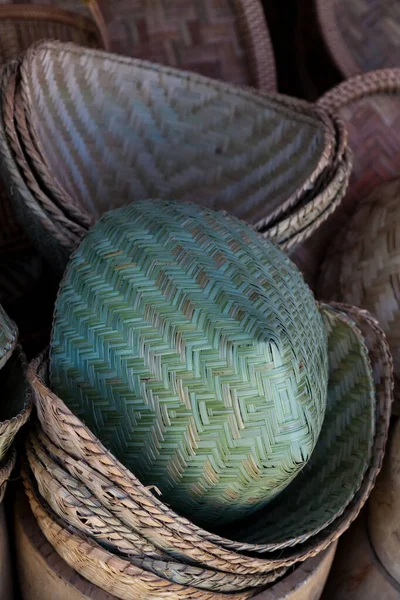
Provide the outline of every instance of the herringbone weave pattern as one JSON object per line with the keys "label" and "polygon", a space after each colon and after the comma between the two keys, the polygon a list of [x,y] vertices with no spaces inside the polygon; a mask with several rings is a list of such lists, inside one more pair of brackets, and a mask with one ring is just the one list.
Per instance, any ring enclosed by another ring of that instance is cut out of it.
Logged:
{"label": "herringbone weave pattern", "polygon": [[152,198],[187,200],[214,208],[227,210],[253,224],[259,223],[276,210],[294,203],[328,164],[333,150],[333,138],[325,117],[309,105],[289,103],[201,78],[122,57],[48,43],[28,55],[21,65],[22,92],[28,119],[35,138],[40,140],[46,161],[54,177],[83,212],[97,218],[105,211],[131,201]]}
{"label": "herringbone weave pattern", "polygon": [[[393,354],[395,373],[398,383],[400,379],[400,271],[399,259],[400,253],[398,243],[400,228],[400,180],[395,180],[379,186],[362,202],[353,217],[339,233],[329,252],[321,272],[319,284],[319,292],[322,297],[351,303],[366,308],[377,317],[387,336]],[[396,385],[395,396],[397,401],[396,410],[399,410],[399,389]]]}
{"label": "herringbone weave pattern", "polygon": [[159,486],[166,501],[202,521],[230,520],[261,504],[284,488],[309,458],[317,440],[325,409],[327,380],[326,336],[320,315],[299,273],[279,250],[258,238],[251,228],[227,216],[180,203],[150,202],[138,203],[107,215],[88,235],[73,258],[57,302],[52,345],[52,384],[77,414],[85,419],[108,447],[146,483]]}

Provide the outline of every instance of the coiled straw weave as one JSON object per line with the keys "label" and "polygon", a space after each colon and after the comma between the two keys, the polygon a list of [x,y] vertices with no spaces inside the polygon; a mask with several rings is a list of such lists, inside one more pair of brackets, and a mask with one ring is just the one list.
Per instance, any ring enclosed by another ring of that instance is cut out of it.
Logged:
{"label": "coiled straw weave", "polygon": [[[173,555],[175,560],[188,561],[227,573],[242,574],[263,574],[305,560],[324,549],[344,532],[357,515],[368,497],[381,466],[388,429],[393,386],[390,354],[382,332],[367,312],[341,306],[356,322],[365,337],[375,379],[376,400],[375,429],[371,460],[360,487],[348,505],[332,523],[300,545],[259,556],[255,553],[251,555],[225,547],[236,542],[222,538],[216,543],[216,537],[175,514],[164,505],[129,472],[108,453],[84,425],[70,412],[62,401],[46,387],[43,381],[47,373],[47,363],[41,358],[31,364],[28,375],[34,391],[37,410],[43,433],[39,435],[60,467],[68,473],[68,482],[71,477],[82,483],[76,487],[70,487],[67,495],[60,489],[54,497],[55,504],[67,523],[69,510],[63,499],[75,495],[82,484],[89,490],[92,498],[121,521],[132,531],[144,538],[160,550]],[[56,534],[52,539],[66,559],[70,553],[67,548],[68,542],[61,546]],[[91,510],[83,494],[78,499],[85,504],[85,511]],[[73,560],[72,564],[80,573],[84,572],[77,561]],[[88,579],[96,583],[97,578],[93,570]],[[43,517],[39,517],[39,525],[46,530],[47,525],[42,523]],[[335,320],[335,311],[325,308]],[[338,362],[338,374],[344,364]],[[320,481],[315,492],[319,493],[321,486]],[[40,470],[36,472],[40,481]],[[353,326],[348,320],[350,331]],[[339,344],[343,349],[343,340]]]}
{"label": "coiled straw weave", "polygon": [[[148,197],[191,201],[214,208],[225,209],[262,229],[272,222],[290,217],[293,228],[281,235],[284,243],[300,230],[305,238],[318,219],[328,217],[330,204],[336,205],[342,197],[342,179],[349,176],[348,160],[339,162],[343,174],[338,178],[332,170],[335,159],[335,126],[325,113],[308,104],[281,97],[269,97],[192,75],[139,61],[53,43],[44,43],[31,50],[14,71],[16,82],[9,86],[9,76],[3,79],[4,129],[2,133],[2,166],[4,174],[13,182],[13,201],[30,235],[48,256],[56,258],[61,254],[59,270],[64,270],[70,251],[71,239],[108,209]],[[306,198],[314,202],[297,217],[297,205]],[[22,154],[28,166],[21,166]],[[320,187],[323,180],[328,188]]]}
{"label": "coiled straw weave", "polygon": [[326,333],[315,303],[300,275],[284,254],[239,220],[189,204],[149,201],[137,203],[106,214],[87,235],[69,265],[59,293],[54,320],[51,354],[52,386],[76,414],[81,417],[109,449],[147,485],[156,485],[165,501],[183,513],[208,524],[236,519],[263,505],[290,482],[309,459],[319,435],[325,410],[327,379]]}

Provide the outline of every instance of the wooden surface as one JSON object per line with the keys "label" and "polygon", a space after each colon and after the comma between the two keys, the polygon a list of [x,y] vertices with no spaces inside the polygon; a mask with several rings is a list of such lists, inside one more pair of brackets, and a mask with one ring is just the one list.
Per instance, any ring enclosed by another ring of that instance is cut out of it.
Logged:
{"label": "wooden surface", "polygon": [[371,541],[375,551],[381,563],[397,582],[400,582],[400,420],[398,420],[392,431],[383,467],[370,501],[368,525]]}
{"label": "wooden surface", "polygon": [[365,511],[357,520],[346,534],[340,540],[331,572],[321,600],[400,600],[400,587],[378,561],[373,551],[368,535]]}
{"label": "wooden surface", "polygon": [[10,556],[8,542],[8,532],[6,526],[6,521],[4,511],[4,505],[0,503],[0,600],[13,600],[13,590],[11,572]]}
{"label": "wooden surface", "polygon": [[319,600],[328,576],[335,554],[337,544],[333,543],[328,549],[315,557],[307,560],[288,576],[268,590],[256,596],[253,600]]}
{"label": "wooden surface", "polygon": [[[115,596],[109,594],[98,588],[80,576],[65,563],[53,549],[42,534],[30,510],[28,502],[24,494],[20,490],[15,505],[15,518],[14,529],[16,548],[16,557],[19,581],[21,592],[21,600],[116,600]],[[1,595],[1,578],[0,580],[0,599],[5,600],[9,597]]]}

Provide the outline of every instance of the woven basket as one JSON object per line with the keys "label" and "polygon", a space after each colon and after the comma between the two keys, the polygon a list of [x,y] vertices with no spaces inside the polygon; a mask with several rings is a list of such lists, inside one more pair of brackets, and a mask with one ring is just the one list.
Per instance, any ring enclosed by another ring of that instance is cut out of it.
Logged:
{"label": "woven basket", "polygon": [[59,7],[85,15],[89,12],[83,5],[88,4],[100,30],[105,32],[109,51],[182,69],[240,85],[251,85],[265,92],[276,91],[276,79],[274,54],[261,0],[220,0],[216,3],[211,0],[139,0],[131,2],[124,0],[92,0],[88,2],[80,0],[30,0],[32,4],[55,4]]}
{"label": "woven basket", "polygon": [[4,497],[8,481],[15,466],[17,457],[16,452],[14,448],[9,450],[7,457],[6,455],[0,463],[0,505]]}
{"label": "woven basket", "polygon": [[[133,60],[46,42],[28,53],[20,65],[3,76],[2,88],[4,128],[1,133],[2,163],[3,172],[12,185],[14,203],[31,236],[46,255],[63,270],[70,254],[74,236],[79,236],[79,228],[85,230],[104,211],[126,202],[149,197],[181,199],[225,209],[263,229],[267,223],[288,217],[295,223],[298,208],[306,215],[308,227],[299,224],[304,238],[316,219],[326,214],[330,202],[337,204],[343,193],[340,176],[332,171],[336,156],[336,128],[327,115],[311,105],[281,97],[272,98],[179,72]],[[114,114],[112,131],[103,127],[109,120],[110,110]],[[64,94],[66,84],[75,96],[69,100]],[[307,216],[304,206],[305,201],[314,202]],[[124,142],[116,142],[123,132]],[[78,112],[91,118],[78,118]],[[51,97],[45,92],[51,85]],[[325,191],[323,180],[329,189]]]}
{"label": "woven basket", "polygon": [[[51,355],[51,386],[114,454],[147,485],[156,485],[167,504],[205,524],[229,522],[258,509],[287,486],[309,459],[319,435],[326,404],[327,368],[326,331],[314,300],[299,273],[283,253],[239,220],[186,203],[145,201],[107,213],[87,235],[70,262],[59,292],[54,319]],[[107,348],[113,349],[109,362]],[[98,297],[99,282],[103,296]],[[113,326],[115,317],[121,325]]]}
{"label": "woven basket", "polygon": [[326,44],[336,64],[345,79],[361,73],[378,69],[398,66],[400,62],[400,46],[398,33],[400,24],[400,8],[397,0],[315,0],[320,27]]}
{"label": "woven basket", "polygon": [[[392,394],[391,363],[386,344],[381,332],[372,319],[364,312],[351,309],[351,313],[366,336],[376,379],[377,400],[376,427],[372,453],[372,459],[359,489],[350,503],[333,522],[307,541],[297,546],[259,557],[243,553],[228,546],[244,546],[231,540],[212,535],[173,513],[145,488],[105,450],[89,431],[43,383],[47,365],[40,360],[33,362],[29,370],[29,379],[33,386],[39,418],[44,432],[54,445],[69,455],[68,464],[63,464],[63,468],[89,488],[105,508],[124,521],[125,525],[159,548],[169,552],[173,551],[175,557],[185,557],[198,564],[206,564],[228,573],[243,574],[261,574],[302,561],[324,549],[345,531],[365,502],[374,484],[376,475],[380,468],[387,434]],[[116,491],[115,501],[106,491],[112,488]],[[291,520],[288,511],[284,509],[284,515]],[[277,546],[282,549],[282,539]],[[302,536],[298,541],[305,541]]]}
{"label": "woven basket", "polygon": [[360,204],[353,217],[339,232],[335,240],[330,246],[326,259],[322,266],[318,284],[318,295],[327,300],[338,300],[364,307],[377,317],[386,334],[393,354],[395,374],[395,401],[394,410],[398,415],[400,410],[400,294],[397,283],[400,279],[399,254],[396,244],[398,224],[400,216],[399,204],[400,196],[400,180],[394,180],[379,186]]}
{"label": "woven basket", "polygon": [[400,69],[390,69],[368,73],[355,77],[339,85],[320,99],[318,104],[329,112],[333,113],[342,119],[348,132],[348,143],[354,155],[354,166],[347,192],[339,208],[327,223],[323,224],[307,242],[297,249],[292,258],[303,272],[310,285],[315,289],[316,279],[327,248],[334,236],[353,214],[358,202],[363,200],[378,184],[398,176],[400,168],[400,139],[398,126],[400,105]]}

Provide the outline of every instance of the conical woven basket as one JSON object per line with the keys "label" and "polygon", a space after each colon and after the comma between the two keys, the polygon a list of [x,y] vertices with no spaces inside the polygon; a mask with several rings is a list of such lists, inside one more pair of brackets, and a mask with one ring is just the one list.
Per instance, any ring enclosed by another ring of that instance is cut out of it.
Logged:
{"label": "conical woven basket", "polygon": [[320,27],[326,45],[331,55],[344,78],[350,77],[365,72],[383,68],[398,67],[400,60],[400,49],[398,41],[398,31],[400,24],[400,8],[397,0],[315,0]]}
{"label": "conical woven basket", "polygon": [[[133,60],[68,46],[46,43],[29,52],[15,71],[16,86],[3,77],[3,130],[1,138],[3,173],[13,185],[13,202],[30,235],[49,257],[59,258],[63,269],[69,255],[73,237],[106,210],[136,199],[155,197],[188,200],[227,210],[261,228],[270,220],[282,215],[295,221],[298,205],[306,195],[314,204],[307,218],[308,225],[326,211],[329,202],[337,203],[343,193],[340,178],[329,174],[327,200],[318,197],[325,192],[316,185],[332,167],[335,155],[336,131],[331,120],[314,106],[280,97],[268,97],[184,73]],[[75,97],[69,99],[65,94],[66,84]],[[28,166],[21,164],[21,156],[29,157]],[[19,107],[21,102],[25,115],[23,119]],[[311,194],[314,187],[319,190],[315,197]],[[111,113],[113,128],[108,127]],[[13,114],[20,115],[13,124]],[[34,169],[27,173],[31,161]],[[67,195],[68,203],[60,201]]]}
{"label": "conical woven basket", "polygon": [[[362,330],[368,346],[376,382],[376,425],[370,464],[358,490],[345,508],[317,534],[308,539],[301,536],[293,542],[295,547],[273,551],[273,544],[268,545],[270,552],[264,556],[241,552],[239,548],[267,551],[265,545],[239,543],[202,530],[175,514],[165,506],[130,473],[107,452],[90,432],[43,383],[48,365],[41,359],[31,364],[28,377],[33,387],[38,414],[42,429],[52,454],[58,448],[65,462],[61,465],[69,475],[83,483],[105,508],[124,522],[126,526],[146,539],[160,550],[173,554],[175,558],[190,560],[202,565],[209,564],[215,569],[228,573],[243,574],[261,574],[294,564],[318,553],[341,535],[355,518],[368,497],[381,466],[389,422],[392,393],[391,359],[382,333],[372,318],[364,311],[346,309]],[[282,548],[282,540],[280,539],[275,548]],[[110,489],[114,490],[112,496],[108,493]],[[71,487],[67,494],[74,493]],[[79,501],[85,501],[82,495]],[[315,522],[312,529],[315,534]],[[335,318],[334,310],[331,315]]]}
{"label": "conical woven basket", "polygon": [[399,225],[400,180],[394,180],[377,187],[359,206],[352,218],[339,232],[329,250],[325,261],[322,266],[318,284],[318,293],[324,299],[344,301],[364,307],[377,317],[387,336],[394,360],[395,376],[395,401],[394,410],[398,415],[400,408],[400,360],[399,349],[400,319],[398,286],[399,276],[399,253],[395,242]]}

